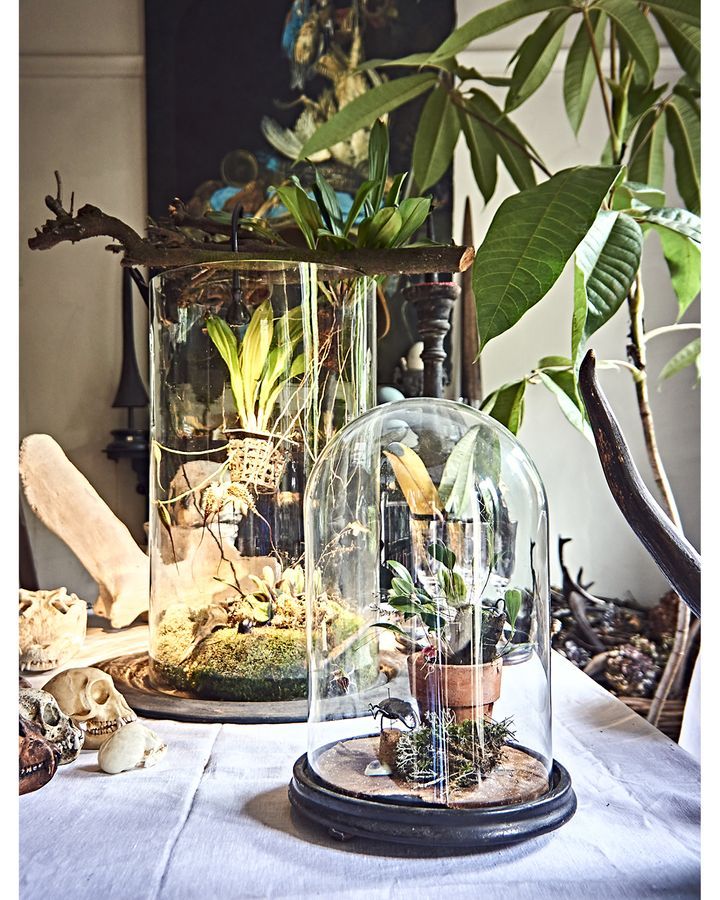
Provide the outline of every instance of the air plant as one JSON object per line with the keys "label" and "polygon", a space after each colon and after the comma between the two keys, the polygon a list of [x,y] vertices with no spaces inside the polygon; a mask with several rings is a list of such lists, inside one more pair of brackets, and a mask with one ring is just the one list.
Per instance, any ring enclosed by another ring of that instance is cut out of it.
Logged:
{"label": "air plant", "polygon": [[256,308],[240,341],[231,327],[221,317],[209,316],[207,320],[208,335],[224,360],[230,374],[230,385],[240,427],[254,433],[269,433],[271,420],[280,393],[288,383],[305,372],[305,355],[298,351],[302,336],[301,310],[297,308],[288,311],[275,322],[270,301],[266,300]]}

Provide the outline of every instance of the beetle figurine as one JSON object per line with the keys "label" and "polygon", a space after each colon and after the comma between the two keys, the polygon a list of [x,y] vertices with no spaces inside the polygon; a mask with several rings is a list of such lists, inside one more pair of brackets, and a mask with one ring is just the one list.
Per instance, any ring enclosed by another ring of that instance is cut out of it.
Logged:
{"label": "beetle figurine", "polygon": [[419,722],[416,712],[410,703],[399,698],[389,697],[378,704],[370,704],[369,708],[374,720],[380,714],[380,727],[382,732],[384,729],[384,719],[388,719],[392,721],[399,721],[407,728],[412,730],[418,726]]}

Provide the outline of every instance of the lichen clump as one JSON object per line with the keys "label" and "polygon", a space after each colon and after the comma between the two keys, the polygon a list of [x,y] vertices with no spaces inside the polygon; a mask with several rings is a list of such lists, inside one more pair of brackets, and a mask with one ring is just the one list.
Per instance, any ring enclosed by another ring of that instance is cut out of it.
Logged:
{"label": "lichen clump", "polygon": [[404,732],[398,741],[395,753],[396,770],[408,780],[427,786],[445,784],[451,788],[469,787],[479,784],[500,762],[505,743],[516,736],[510,727],[510,718],[500,721],[484,720],[482,724],[469,720],[457,722],[453,713],[446,710],[440,715],[433,713],[428,716],[427,723],[411,731]]}

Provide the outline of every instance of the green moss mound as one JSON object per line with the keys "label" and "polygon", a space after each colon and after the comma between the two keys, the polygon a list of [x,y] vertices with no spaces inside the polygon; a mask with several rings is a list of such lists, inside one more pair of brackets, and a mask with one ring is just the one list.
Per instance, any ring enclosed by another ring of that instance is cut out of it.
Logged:
{"label": "green moss mound", "polygon": [[[157,680],[170,687],[191,693],[203,699],[261,702],[303,699],[307,697],[306,634],[304,629],[265,627],[257,627],[245,634],[238,633],[236,627],[219,629],[200,643],[189,659],[183,659],[193,642],[193,623],[186,608],[175,607],[167,610],[157,626],[152,657],[152,671]],[[341,643],[361,626],[362,618],[333,602],[332,644]],[[374,679],[376,674],[374,654],[366,652],[368,666],[365,680]]]}

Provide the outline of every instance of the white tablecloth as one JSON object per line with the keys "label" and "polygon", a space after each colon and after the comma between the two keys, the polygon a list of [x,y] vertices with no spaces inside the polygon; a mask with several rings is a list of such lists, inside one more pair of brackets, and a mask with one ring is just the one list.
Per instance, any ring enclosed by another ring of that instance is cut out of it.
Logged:
{"label": "white tablecloth", "polygon": [[[168,754],[157,767],[108,776],[98,770],[96,751],[83,751],[74,763],[60,768],[53,780],[39,791],[20,798],[20,900],[86,900],[233,900],[237,898],[438,898],[582,898],[699,897],[699,766],[688,754],[561,657],[553,653],[554,756],[570,770],[578,800],[576,816],[558,831],[510,848],[479,853],[422,857],[413,848],[385,847],[358,840],[338,844],[323,831],[292,816],[286,793],[293,763],[306,749],[306,725],[209,725],[146,720],[168,744]],[[84,653],[69,665],[79,665],[136,649],[144,629],[122,634],[91,637]],[[31,679],[39,687],[48,676]]]}

